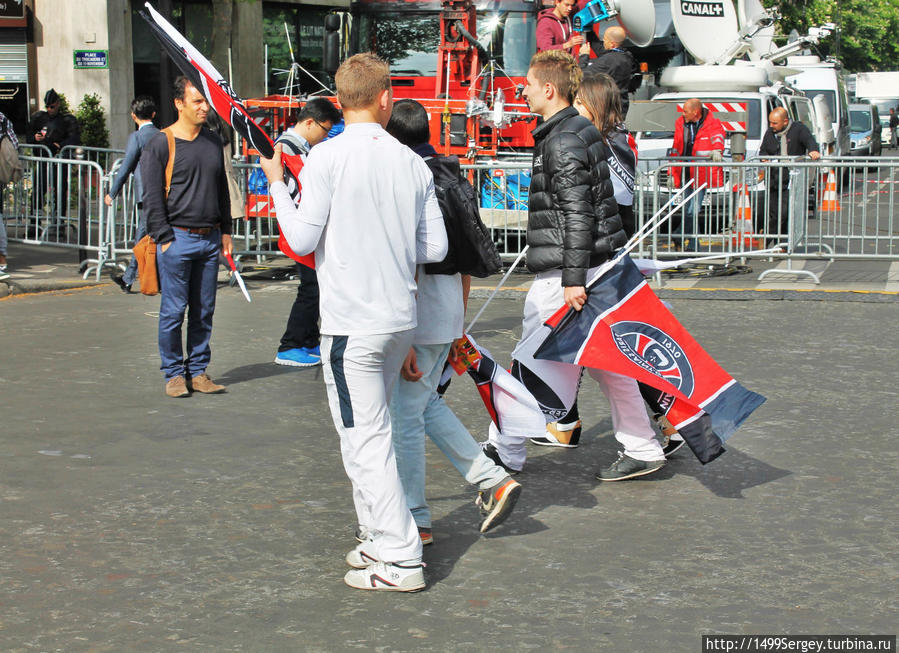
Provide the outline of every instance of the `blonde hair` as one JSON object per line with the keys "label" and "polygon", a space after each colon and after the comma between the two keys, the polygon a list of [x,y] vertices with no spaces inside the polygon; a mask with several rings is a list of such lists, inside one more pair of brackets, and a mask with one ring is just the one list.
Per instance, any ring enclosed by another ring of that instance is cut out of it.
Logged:
{"label": "blonde hair", "polygon": [[572,104],[579,87],[582,76],[581,71],[573,57],[565,51],[559,50],[547,50],[535,54],[530,61],[529,67],[538,81],[542,84],[548,83],[554,86],[558,94],[566,99],[568,103]]}
{"label": "blonde hair", "polygon": [[338,100],[343,109],[360,109],[369,107],[375,103],[382,92],[391,88],[389,66],[383,59],[372,53],[360,53],[349,58],[340,66],[335,75],[335,81],[337,89]]}

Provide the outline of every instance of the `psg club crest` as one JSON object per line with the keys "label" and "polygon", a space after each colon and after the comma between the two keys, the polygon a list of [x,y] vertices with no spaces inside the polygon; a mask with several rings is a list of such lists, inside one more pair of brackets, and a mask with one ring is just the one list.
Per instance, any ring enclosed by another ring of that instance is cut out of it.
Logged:
{"label": "psg club crest", "polygon": [[615,343],[620,352],[633,362],[670,383],[688,398],[692,395],[694,388],[694,374],[686,353],[674,339],[658,328],[642,322],[625,321],[616,323],[611,326],[611,332]]}

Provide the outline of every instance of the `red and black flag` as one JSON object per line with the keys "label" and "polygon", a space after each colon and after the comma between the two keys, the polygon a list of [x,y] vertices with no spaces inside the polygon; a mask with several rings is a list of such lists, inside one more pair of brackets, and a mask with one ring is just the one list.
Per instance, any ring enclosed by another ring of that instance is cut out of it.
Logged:
{"label": "red and black flag", "polygon": [[[274,142],[249,114],[242,100],[234,91],[228,82],[192,44],[148,3],[145,3],[147,12],[141,12],[141,16],[145,19],[154,35],[178,68],[203,95],[219,116],[224,120],[263,157],[270,158],[274,155]],[[300,189],[298,176],[303,164],[300,156],[282,153],[282,161],[285,167],[285,182],[295,202],[299,203]],[[292,258],[314,269],[314,255],[300,257],[288,251]]]}
{"label": "red and black flag", "polygon": [[564,306],[545,323],[552,330],[535,353],[534,357],[601,369],[631,377],[660,391],[665,414],[703,464],[710,462],[725,451],[723,443],[765,399],[737,383],[693,338],[654,294],[633,261],[624,255],[615,265],[588,288],[588,299],[580,313]]}

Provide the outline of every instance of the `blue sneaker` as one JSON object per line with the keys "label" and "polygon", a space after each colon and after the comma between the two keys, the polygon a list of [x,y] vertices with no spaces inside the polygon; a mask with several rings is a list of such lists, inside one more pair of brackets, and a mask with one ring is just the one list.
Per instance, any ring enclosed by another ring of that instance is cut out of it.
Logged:
{"label": "blue sneaker", "polygon": [[309,349],[303,348],[295,348],[281,352],[278,352],[274,361],[276,364],[288,366],[301,367],[311,367],[321,364],[321,360],[320,355],[313,355]]}
{"label": "blue sneaker", "polygon": [[309,355],[321,358],[320,346],[316,345],[315,347],[311,347],[304,348]]}

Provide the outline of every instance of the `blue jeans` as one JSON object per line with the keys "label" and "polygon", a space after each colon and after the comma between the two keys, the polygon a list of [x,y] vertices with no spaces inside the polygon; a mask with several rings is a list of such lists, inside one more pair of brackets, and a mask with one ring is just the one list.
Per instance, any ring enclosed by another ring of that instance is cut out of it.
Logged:
{"label": "blue jeans", "polygon": [[425,432],[469,483],[478,485],[480,489],[491,488],[507,476],[506,472],[485,456],[469,432],[436,391],[451,344],[415,345],[418,369],[425,374],[418,382],[411,382],[399,378],[390,403],[393,442],[398,471],[403,486],[407,504],[418,527],[430,528],[431,514],[425,498]]}
{"label": "blue jeans", "polygon": [[[158,342],[161,360],[161,368],[167,381],[179,375],[193,377],[200,375],[206,370],[211,358],[210,344],[217,286],[218,255],[221,245],[221,232],[215,228],[208,234],[194,234],[174,228],[175,239],[164,253],[161,246],[157,248],[157,263],[161,286],[161,300],[159,316]],[[185,361],[182,346],[182,327],[186,308],[188,313],[187,328],[187,357]]]}
{"label": "blue jeans", "polygon": [[[128,286],[132,286],[137,276],[138,266],[136,257],[132,256],[129,264],[122,278],[123,282]],[[138,226],[134,238],[134,243],[137,244],[147,233],[146,224],[146,220],[138,206],[139,216]]]}
{"label": "blue jeans", "polygon": [[0,255],[6,256],[7,252],[8,242],[4,216],[0,213]]}

